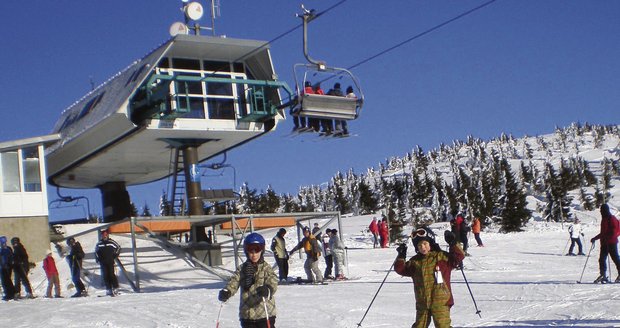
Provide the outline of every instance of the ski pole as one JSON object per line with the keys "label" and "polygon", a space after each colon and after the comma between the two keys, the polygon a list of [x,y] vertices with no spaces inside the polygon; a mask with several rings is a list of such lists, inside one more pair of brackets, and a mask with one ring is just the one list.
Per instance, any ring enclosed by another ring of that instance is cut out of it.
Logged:
{"label": "ski pole", "polygon": [[570,236],[566,243],[564,249],[563,247],[563,251],[562,251],[561,255],[564,255],[569,242],[571,241],[571,240]]}
{"label": "ski pole", "polygon": [[481,310],[478,309],[474,296],[470,287],[467,279],[463,269],[463,268],[462,264],[460,267],[460,271],[461,271],[465,282],[468,289],[474,305],[476,310],[476,312],[475,313],[479,315],[480,319],[481,317]]}
{"label": "ski pole", "polygon": [[270,324],[269,314],[265,298],[263,296],[262,299],[266,316],[266,318],[267,328],[271,328],[271,322]]}
{"label": "ski pole", "polygon": [[345,256],[346,262],[347,276],[350,277],[349,266],[348,249],[348,247],[345,247]]}
{"label": "ski pole", "polygon": [[577,283],[581,283],[583,275],[585,271],[587,264],[589,258],[591,253],[594,248],[595,244],[595,242],[592,242],[592,244],[587,256],[586,259],[582,272],[580,278],[577,282]]}
{"label": "ski pole", "polygon": [[224,302],[220,302],[220,306],[217,317],[216,322],[216,328],[219,328],[220,318],[220,317],[222,310]]}
{"label": "ski pole", "polygon": [[375,300],[378,294],[385,282],[389,274],[394,266],[395,261],[394,261],[388,271],[379,287],[371,301],[368,307],[359,323],[358,322],[357,327],[361,327],[362,323],[364,320],[371,307]]}

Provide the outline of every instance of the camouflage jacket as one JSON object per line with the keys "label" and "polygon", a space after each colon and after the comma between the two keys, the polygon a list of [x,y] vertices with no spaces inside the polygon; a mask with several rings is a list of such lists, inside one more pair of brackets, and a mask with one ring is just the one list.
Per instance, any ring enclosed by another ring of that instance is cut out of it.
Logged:
{"label": "camouflage jacket", "polygon": [[[272,317],[276,316],[276,307],[274,295],[277,289],[278,283],[278,278],[270,265],[261,258],[257,265],[256,271],[253,275],[253,278],[247,276],[246,266],[253,265],[248,261],[244,262],[241,266],[238,267],[225,288],[230,291],[233,296],[241,288],[239,311],[239,319],[255,320],[262,319],[267,317],[264,306],[262,302],[262,298],[256,292],[257,287],[265,285],[271,289],[272,295],[266,300],[267,304],[268,316]],[[247,288],[243,287],[249,280],[254,282]]]}

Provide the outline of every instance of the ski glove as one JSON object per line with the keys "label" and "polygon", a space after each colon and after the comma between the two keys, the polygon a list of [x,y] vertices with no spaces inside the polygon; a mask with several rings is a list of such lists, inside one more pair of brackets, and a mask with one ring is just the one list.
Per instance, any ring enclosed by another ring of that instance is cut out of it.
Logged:
{"label": "ski glove", "polygon": [[231,292],[229,290],[225,289],[222,289],[219,291],[218,300],[222,302],[226,302],[230,297],[231,296]]}
{"label": "ski glove", "polygon": [[446,242],[449,246],[453,246],[456,245],[456,239],[455,234],[448,230],[447,229],[444,233],[444,238]]}
{"label": "ski glove", "polygon": [[256,288],[256,293],[261,297],[265,298],[269,298],[271,291],[270,287],[266,285],[264,285]]}
{"label": "ski glove", "polygon": [[403,243],[398,246],[396,250],[398,253],[398,254],[397,258],[401,258],[405,259],[407,255],[407,248],[406,244]]}

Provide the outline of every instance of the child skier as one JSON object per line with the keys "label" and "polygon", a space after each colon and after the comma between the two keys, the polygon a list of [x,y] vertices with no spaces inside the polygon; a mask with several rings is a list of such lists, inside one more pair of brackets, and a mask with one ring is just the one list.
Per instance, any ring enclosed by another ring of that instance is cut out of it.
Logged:
{"label": "child skier", "polygon": [[46,254],[48,254],[43,261],[43,268],[45,272],[46,276],[48,280],[48,285],[46,295],[47,299],[52,297],[52,289],[54,289],[54,297],[58,298],[62,297],[60,287],[59,274],[55,262],[54,258],[52,256],[52,251],[48,249]]}
{"label": "child skier", "polygon": [[395,272],[403,276],[412,277],[416,302],[416,320],[411,328],[427,328],[432,320],[436,328],[446,328],[451,326],[450,309],[454,303],[451,291],[450,279],[452,269],[459,267],[464,257],[463,251],[457,244],[455,235],[447,230],[444,238],[449,245],[449,252],[431,249],[434,243],[425,229],[418,229],[412,241],[416,247],[417,254],[407,261],[406,259],[407,245],[401,244],[397,249],[398,255],[394,265]]}
{"label": "child skier", "polygon": [[239,312],[240,323],[242,328],[264,328],[268,327],[275,328],[276,312],[276,307],[274,295],[277,289],[278,282],[278,278],[269,264],[264,261],[265,239],[259,234],[255,233],[251,233],[244,239],[244,251],[248,260],[238,267],[228,283],[219,293],[218,298],[221,302],[226,302],[240,287],[241,289]]}

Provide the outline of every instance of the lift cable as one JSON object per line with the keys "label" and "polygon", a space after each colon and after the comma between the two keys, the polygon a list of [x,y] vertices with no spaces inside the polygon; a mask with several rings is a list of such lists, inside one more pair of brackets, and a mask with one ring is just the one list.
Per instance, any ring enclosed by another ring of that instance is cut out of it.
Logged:
{"label": "lift cable", "polygon": [[[303,23],[300,23],[287,31],[277,36],[269,41],[249,52],[243,55],[234,61],[235,62],[242,60],[267,46],[272,43],[276,41],[293,32],[303,26]],[[315,19],[332,10],[348,0],[342,0],[315,15]]]}
{"label": "lift cable", "polygon": [[385,54],[410,42],[445,26],[466,16],[491,4],[497,0],[491,0],[487,2],[467,11],[460,14],[452,18],[422,32],[414,36],[380,52],[361,61],[347,68],[349,71],[368,62]]}

